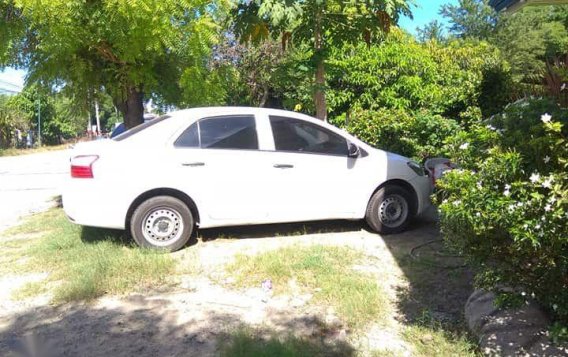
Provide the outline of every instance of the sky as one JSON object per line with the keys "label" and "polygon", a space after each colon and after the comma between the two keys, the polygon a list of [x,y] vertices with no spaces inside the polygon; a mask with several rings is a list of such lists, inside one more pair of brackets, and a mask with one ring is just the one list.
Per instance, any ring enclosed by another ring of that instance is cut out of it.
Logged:
{"label": "sky", "polygon": [[26,72],[22,70],[16,70],[12,68],[7,68],[3,71],[0,71],[0,89],[6,89],[12,91],[16,91],[21,90],[24,84],[24,77]]}
{"label": "sky", "polygon": [[412,20],[406,17],[402,18],[399,22],[399,26],[413,34],[416,34],[416,28],[421,27],[433,20],[437,20],[443,23],[445,23],[444,19],[438,14],[441,5],[448,4],[457,4],[459,0],[415,0],[416,6],[412,8],[413,18]]}
{"label": "sky", "polygon": [[[413,19],[405,17],[399,21],[400,28],[401,27],[415,35],[417,27],[421,27],[433,20],[438,20],[444,23],[444,19],[438,14],[441,5],[446,4],[456,4],[459,0],[415,0],[416,6],[412,7]],[[3,71],[0,71],[0,88],[4,88],[12,90],[16,87],[12,86],[8,86],[8,84],[12,84],[19,88],[23,87],[24,79],[26,72],[22,70],[15,70],[11,68],[7,68]]]}

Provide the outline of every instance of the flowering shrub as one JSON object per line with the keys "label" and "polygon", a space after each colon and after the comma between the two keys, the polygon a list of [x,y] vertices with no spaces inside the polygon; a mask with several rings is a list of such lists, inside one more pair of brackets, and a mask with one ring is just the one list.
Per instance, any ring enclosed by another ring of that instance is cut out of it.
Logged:
{"label": "flowering shrub", "polygon": [[440,190],[436,198],[441,212],[441,228],[446,241],[464,254],[478,271],[477,282],[480,287],[496,290],[503,287],[514,287],[520,298],[535,298],[565,325],[568,321],[568,146],[566,135],[568,114],[549,102],[538,100],[516,103],[486,123],[472,126],[468,132],[462,131],[447,141],[447,149],[463,168],[447,173],[440,181]]}
{"label": "flowering shrub", "polygon": [[458,132],[459,126],[456,121],[438,115],[434,115],[424,111],[415,113],[402,110],[388,109],[375,110],[377,111],[363,110],[357,111],[353,113],[346,127],[348,131],[362,140],[378,148],[393,152],[419,160],[429,157],[440,155],[443,149],[444,139]]}

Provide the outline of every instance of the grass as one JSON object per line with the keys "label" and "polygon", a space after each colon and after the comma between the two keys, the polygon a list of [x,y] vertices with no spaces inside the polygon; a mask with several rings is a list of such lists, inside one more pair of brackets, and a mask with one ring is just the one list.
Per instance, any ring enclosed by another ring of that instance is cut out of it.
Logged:
{"label": "grass", "polygon": [[[53,295],[55,302],[92,299],[108,293],[117,294],[165,283],[171,273],[175,271],[174,260],[168,255],[153,251],[141,249],[127,243],[119,231],[114,231],[81,227],[68,222],[61,209],[56,209],[33,216],[21,225],[7,231],[3,235],[8,239],[0,242],[0,247],[5,253],[0,260],[3,266],[7,262],[12,262],[12,268],[19,272],[26,271],[49,272],[49,281],[55,281]],[[33,284],[20,289],[16,294],[27,295],[44,292]],[[26,235],[40,236],[37,238],[25,239]]]}
{"label": "grass", "polygon": [[291,290],[290,282],[294,282],[304,292],[312,293],[314,302],[327,306],[332,306],[335,310],[352,329],[362,328],[371,321],[384,321],[390,311],[390,306],[382,288],[372,276],[353,270],[353,265],[364,258],[363,254],[350,248],[315,245],[306,247],[296,245],[267,252],[255,256],[237,255],[235,262],[227,266],[227,271],[235,277],[237,285],[247,287],[258,287],[263,280],[271,278],[275,293],[298,293]]}
{"label": "grass", "polygon": [[28,149],[15,149],[17,148],[0,149],[0,157],[5,156],[16,156],[25,155],[43,152],[52,151],[63,150],[67,148],[69,144],[62,144],[64,145],[48,146],[44,146]]}
{"label": "grass", "polygon": [[[291,335],[283,336],[279,336],[275,333],[254,330],[250,328],[241,328],[221,340],[220,349],[220,357],[297,357],[338,356],[347,357],[355,355],[352,347],[347,344],[342,343],[331,345],[319,340],[300,338]],[[262,338],[258,336],[269,335],[268,337]]]}
{"label": "grass", "polygon": [[481,355],[477,351],[477,345],[464,334],[453,331],[449,331],[444,325],[434,319],[427,312],[423,312],[422,317],[417,320],[415,324],[406,325],[402,333],[404,340],[413,346],[417,357],[442,356],[458,356],[471,357]]}
{"label": "grass", "polygon": [[17,289],[12,295],[12,298],[16,300],[21,300],[37,296],[49,292],[45,282],[41,281],[36,282],[31,282],[24,284],[21,288]]}

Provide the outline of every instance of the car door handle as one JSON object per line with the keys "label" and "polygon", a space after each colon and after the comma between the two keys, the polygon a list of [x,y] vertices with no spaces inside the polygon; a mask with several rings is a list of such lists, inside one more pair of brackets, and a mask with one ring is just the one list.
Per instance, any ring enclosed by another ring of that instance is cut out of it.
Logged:
{"label": "car door handle", "polygon": [[294,165],[288,164],[276,164],[272,167],[282,169],[289,169],[294,167]]}
{"label": "car door handle", "polygon": [[185,167],[198,167],[205,166],[205,163],[203,162],[192,162],[188,163],[182,163],[181,165]]}

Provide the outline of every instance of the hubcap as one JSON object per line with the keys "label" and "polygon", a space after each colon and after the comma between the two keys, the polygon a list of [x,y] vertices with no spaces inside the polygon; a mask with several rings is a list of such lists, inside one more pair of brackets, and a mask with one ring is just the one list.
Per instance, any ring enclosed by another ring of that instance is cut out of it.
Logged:
{"label": "hubcap", "polygon": [[381,223],[388,227],[393,228],[397,227],[404,223],[408,215],[408,204],[405,198],[397,194],[393,194],[386,197],[380,204],[378,212]]}
{"label": "hubcap", "polygon": [[180,213],[170,207],[166,208],[162,207],[153,210],[148,213],[142,223],[142,231],[145,239],[154,245],[159,246],[164,246],[169,245],[181,238],[183,230],[183,223]]}

